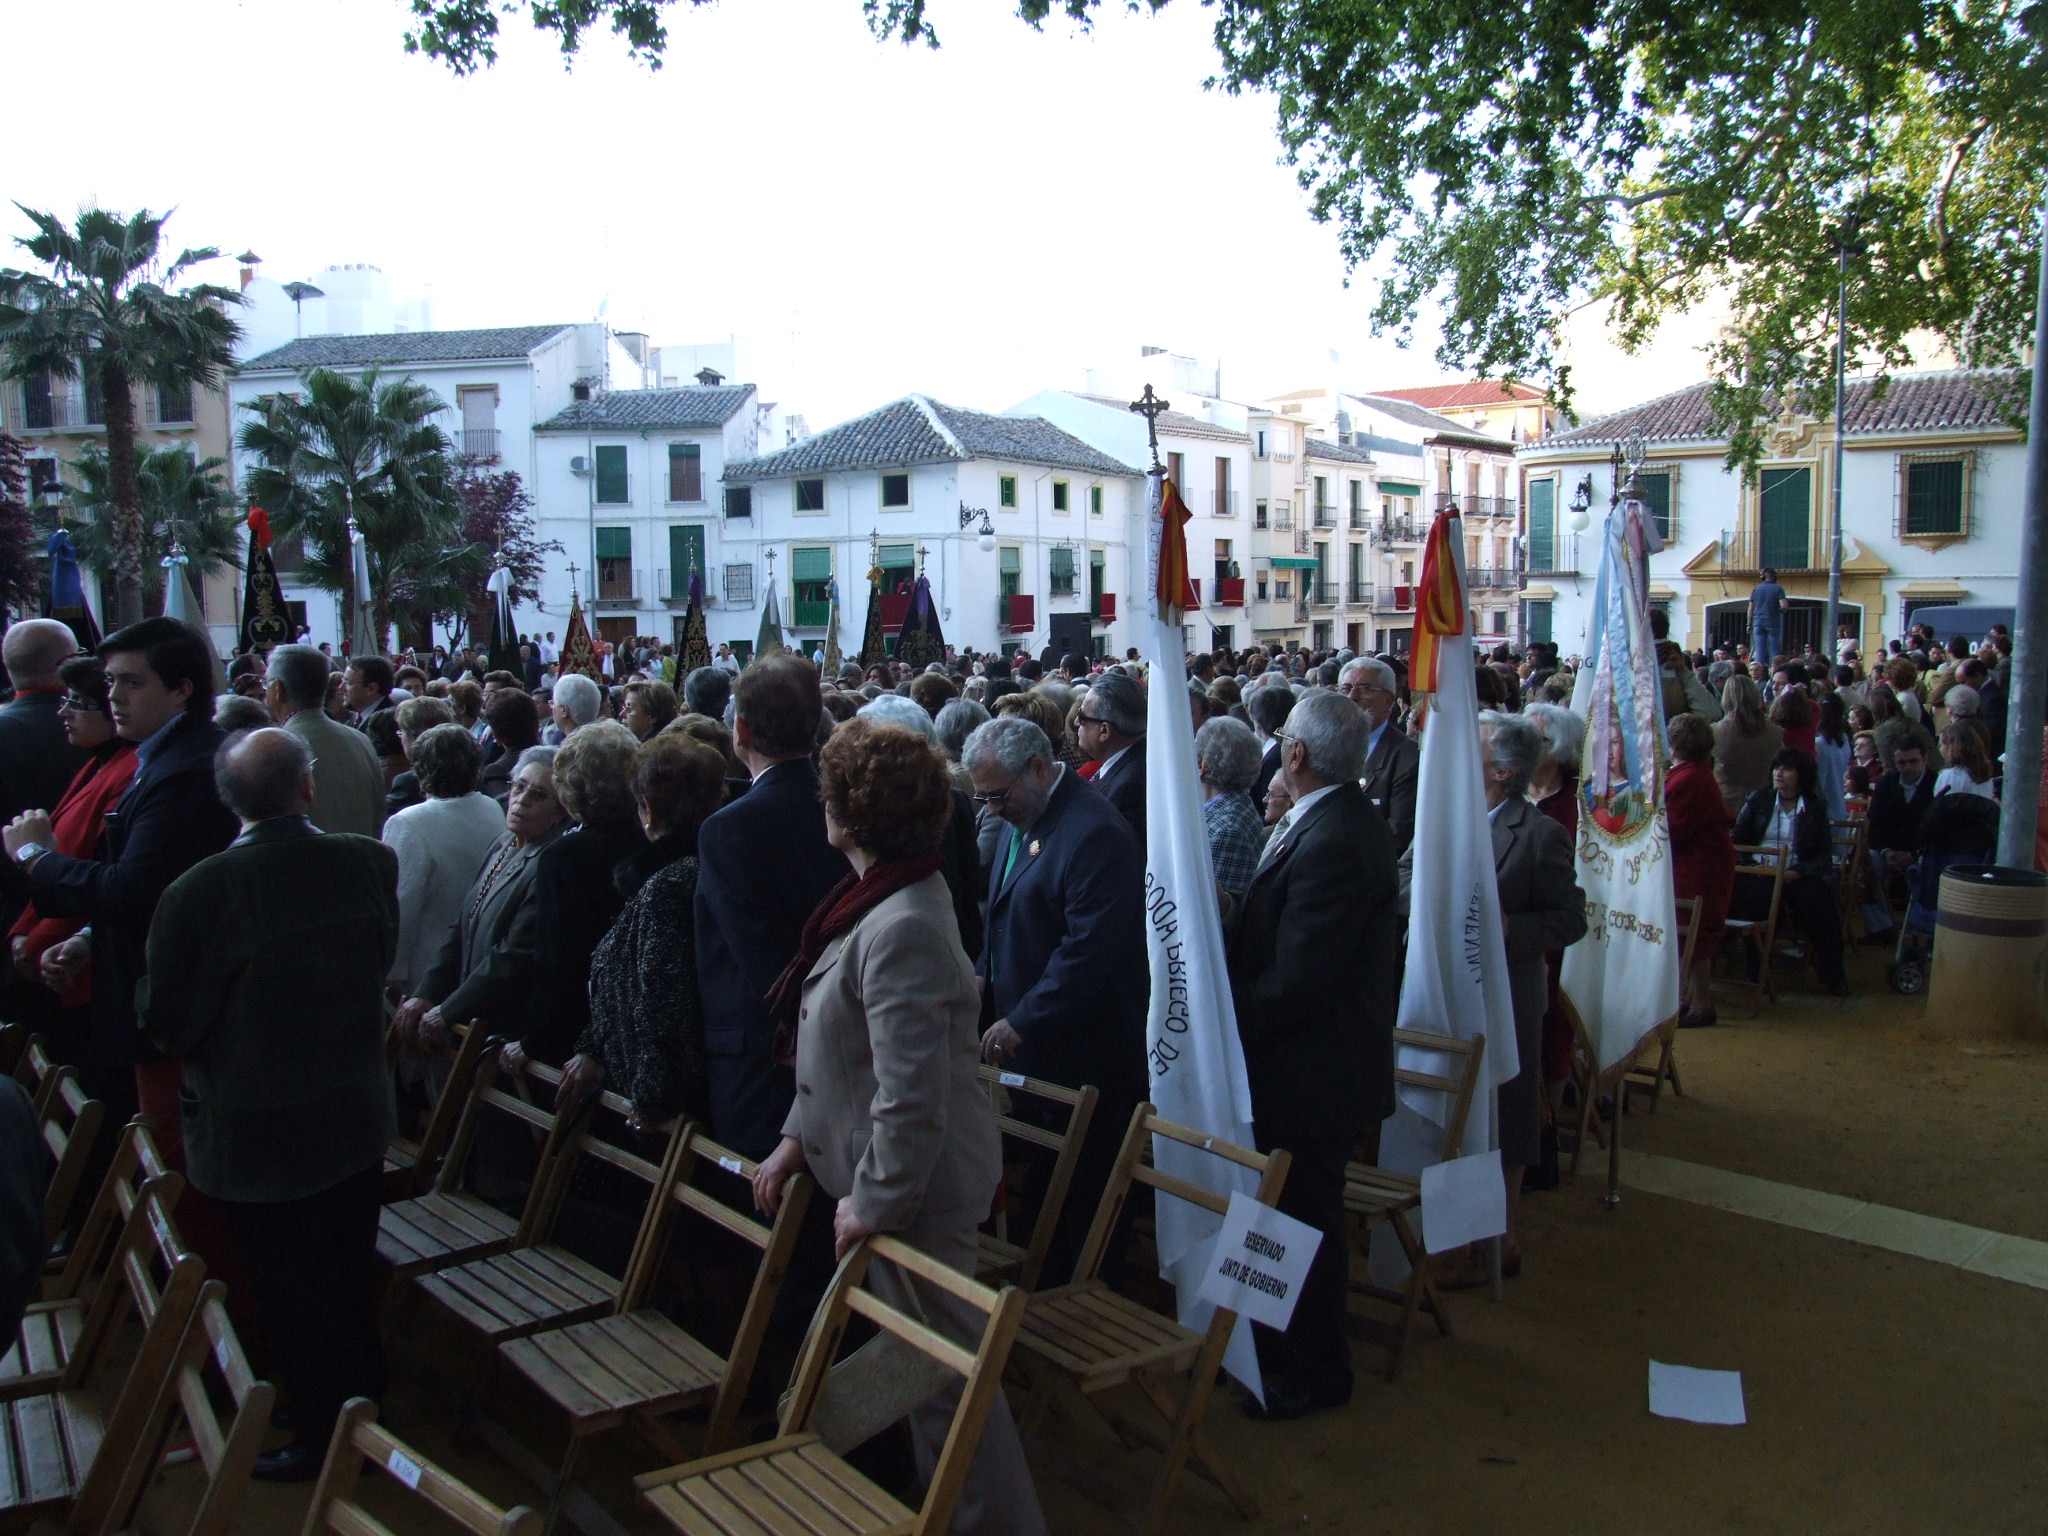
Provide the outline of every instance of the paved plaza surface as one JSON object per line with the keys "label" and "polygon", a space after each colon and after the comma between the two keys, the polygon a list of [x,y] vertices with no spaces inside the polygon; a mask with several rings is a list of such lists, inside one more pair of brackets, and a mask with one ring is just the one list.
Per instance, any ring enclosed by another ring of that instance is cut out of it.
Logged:
{"label": "paved plaza surface", "polygon": [[[1292,1424],[1252,1424],[1219,1392],[1207,1429],[1263,1504],[1257,1519],[1241,1521],[1206,1482],[1184,1479],[1171,1528],[1180,1532],[1370,1531],[1375,1533],[2040,1532],[2048,1518],[2048,1157],[2048,1046],[1929,1034],[1923,1002],[1883,991],[1881,957],[1865,949],[1850,962],[1857,995],[1840,1003],[1789,977],[1783,999],[1756,1022],[1726,1009],[1720,1027],[1679,1037],[1686,1096],[1627,1117],[1622,1205],[1604,1208],[1605,1164],[1524,1202],[1525,1272],[1495,1305],[1481,1292],[1451,1296],[1455,1337],[1418,1332],[1399,1382],[1385,1383],[1377,1347],[1357,1345],[1358,1391],[1348,1409]],[[455,1440],[453,1413],[416,1384],[398,1384],[384,1420],[496,1500],[540,1503],[540,1494],[484,1447]],[[1652,1418],[1646,1406],[1649,1360],[1741,1372],[1749,1424],[1729,1429]],[[1060,1451],[1135,1496],[1152,1466],[1095,1425],[1072,1419],[1048,1431]],[[622,1438],[596,1457],[589,1484],[632,1531],[663,1529],[633,1498],[629,1477],[652,1462]],[[1057,1478],[1040,1475],[1051,1529],[1086,1536],[1124,1528]],[[245,1532],[297,1530],[308,1489],[255,1484],[238,1525]],[[545,1413],[507,1387],[493,1406],[550,1458],[561,1444]],[[431,1527],[378,1496],[402,1536]],[[453,1342],[421,1307],[422,1343]]]}

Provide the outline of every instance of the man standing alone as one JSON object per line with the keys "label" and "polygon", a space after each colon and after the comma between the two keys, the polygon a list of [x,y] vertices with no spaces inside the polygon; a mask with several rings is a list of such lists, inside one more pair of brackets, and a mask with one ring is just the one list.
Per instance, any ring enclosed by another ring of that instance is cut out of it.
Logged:
{"label": "man standing alone", "polygon": [[1773,569],[1765,567],[1760,573],[1761,579],[1750,593],[1752,658],[1772,667],[1783,651],[1784,639],[1784,615],[1789,609],[1789,600]]}
{"label": "man standing alone", "polygon": [[397,855],[372,838],[322,832],[308,819],[314,800],[312,755],[302,740],[281,728],[232,737],[217,757],[216,786],[243,829],[228,849],[199,863],[166,890],[149,934],[147,975],[138,1001],[141,1026],[160,1050],[184,1062],[183,1125],[191,1183],[222,1206],[248,1267],[262,1330],[295,1410],[296,1439],[255,1463],[257,1478],[296,1482],[317,1476],[340,1407],[352,1396],[380,1396],[384,1386],[375,1263],[382,1157],[396,1123],[384,1058],[382,991],[398,937]]}

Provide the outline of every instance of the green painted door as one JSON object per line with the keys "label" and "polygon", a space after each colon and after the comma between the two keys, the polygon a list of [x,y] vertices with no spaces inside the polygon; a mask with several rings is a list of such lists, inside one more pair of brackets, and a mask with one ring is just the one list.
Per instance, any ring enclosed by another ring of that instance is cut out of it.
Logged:
{"label": "green painted door", "polygon": [[1554,478],[1542,478],[1529,481],[1528,510],[1528,540],[1527,569],[1534,572],[1549,572],[1555,569],[1555,522],[1557,482]]}
{"label": "green painted door", "polygon": [[1811,559],[1811,468],[1764,469],[1761,474],[1759,500],[1759,565],[1780,571],[1808,569]]}

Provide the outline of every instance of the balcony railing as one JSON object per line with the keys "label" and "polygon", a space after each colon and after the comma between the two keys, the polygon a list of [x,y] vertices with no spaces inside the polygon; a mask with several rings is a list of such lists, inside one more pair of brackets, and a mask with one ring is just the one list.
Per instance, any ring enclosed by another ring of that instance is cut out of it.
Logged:
{"label": "balcony railing", "polygon": [[1326,581],[1315,581],[1313,585],[1313,602],[1316,607],[1333,607],[1337,604],[1338,584]]}
{"label": "balcony railing", "polygon": [[1310,616],[1310,600],[1305,593],[1294,600],[1294,617],[1297,622],[1306,622]]}
{"label": "balcony railing", "polygon": [[1370,583],[1355,580],[1346,584],[1347,604],[1357,606],[1369,605],[1373,599],[1373,588]]}
{"label": "balcony railing", "polygon": [[1220,518],[1233,518],[1237,515],[1237,494],[1234,489],[1220,488],[1214,491],[1212,497],[1213,515]]}
{"label": "balcony railing", "polygon": [[1527,571],[1530,575],[1578,574],[1579,570],[1578,536],[1574,534],[1562,534],[1553,536],[1550,548],[1546,549],[1532,539],[1528,552]]}
{"label": "balcony railing", "polygon": [[1310,537],[1311,529],[1305,525],[1295,530],[1294,543],[1294,554],[1299,555],[1307,555],[1310,551]]}
{"label": "balcony railing", "polygon": [[1336,527],[1336,509],[1333,505],[1319,504],[1314,507],[1313,514],[1314,527],[1321,529],[1332,529]]}
{"label": "balcony railing", "polygon": [[500,454],[499,440],[501,435],[496,428],[461,428],[454,433],[456,454],[461,457],[479,460],[496,460]]}
{"label": "balcony railing", "polygon": [[1435,498],[1435,510],[1439,512],[1459,512],[1468,517],[1516,517],[1519,512],[1519,504],[1514,498],[1471,495],[1461,496],[1446,492],[1438,492]]}
{"label": "balcony railing", "polygon": [[1374,608],[1387,611],[1404,612],[1412,610],[1414,605],[1414,587],[1405,585],[1376,587]]}
{"label": "balcony railing", "polygon": [[1013,633],[1029,631],[1035,627],[1035,599],[1030,595],[999,596],[999,626]]}
{"label": "balcony railing", "polygon": [[1781,574],[1818,572],[1827,569],[1827,561],[1819,545],[1823,542],[1810,526],[1807,530],[1792,530],[1789,537],[1777,530],[1761,537],[1755,529],[1733,532],[1725,531],[1721,534],[1719,568],[1725,574],[1755,575],[1767,567]]}
{"label": "balcony railing", "polygon": [[1270,527],[1276,530],[1283,531],[1291,530],[1294,525],[1292,509],[1288,508],[1273,508],[1271,515]]}
{"label": "balcony railing", "polygon": [[88,421],[84,400],[80,395],[53,389],[48,395],[26,396],[20,389],[7,393],[5,420],[9,432],[50,430],[79,432],[102,430],[103,421]]}
{"label": "balcony railing", "polygon": [[793,627],[802,629],[811,628],[824,628],[829,624],[831,605],[829,599],[795,599],[791,605]]}
{"label": "balcony railing", "polygon": [[1361,506],[1349,508],[1349,528],[1353,531],[1365,531],[1368,527],[1367,511]]}
{"label": "balcony railing", "polygon": [[1520,586],[1520,573],[1514,569],[1504,568],[1476,568],[1467,571],[1468,586],[1475,589],[1513,590]]}
{"label": "balcony railing", "polygon": [[1427,520],[1415,519],[1405,516],[1381,517],[1379,528],[1379,539],[1382,544],[1415,543],[1423,541],[1427,535]]}
{"label": "balcony railing", "polygon": [[194,417],[192,394],[189,389],[182,393],[168,392],[160,388],[146,386],[137,389],[136,394],[144,425],[151,427],[169,427],[192,426]]}
{"label": "balcony railing", "polygon": [[[660,568],[657,573],[660,601],[680,607],[686,605],[689,599],[689,578],[687,572],[672,572],[666,568]],[[699,573],[704,584],[704,602],[707,607],[713,605],[718,599],[710,578]]]}
{"label": "balcony railing", "polygon": [[636,591],[640,585],[637,579],[642,573],[626,568],[618,568],[611,575],[601,574],[595,599],[596,607],[632,607],[637,605]]}
{"label": "balcony railing", "polygon": [[1106,625],[1115,623],[1117,613],[1117,599],[1114,593],[1105,592],[1097,595],[1093,601],[1093,616],[1096,622]]}
{"label": "balcony railing", "polygon": [[1218,606],[1231,607],[1240,607],[1244,606],[1245,583],[1242,577],[1217,578],[1215,601]]}

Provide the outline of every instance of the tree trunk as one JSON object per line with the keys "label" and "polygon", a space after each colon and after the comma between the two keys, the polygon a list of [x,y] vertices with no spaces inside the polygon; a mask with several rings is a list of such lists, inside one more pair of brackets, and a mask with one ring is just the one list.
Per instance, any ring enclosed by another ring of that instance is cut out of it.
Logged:
{"label": "tree trunk", "polygon": [[113,504],[112,527],[114,610],[108,629],[118,629],[141,621],[144,616],[144,533],[140,509],[135,408],[129,373],[118,357],[108,357],[101,365],[101,380],[106,430],[110,488]]}

